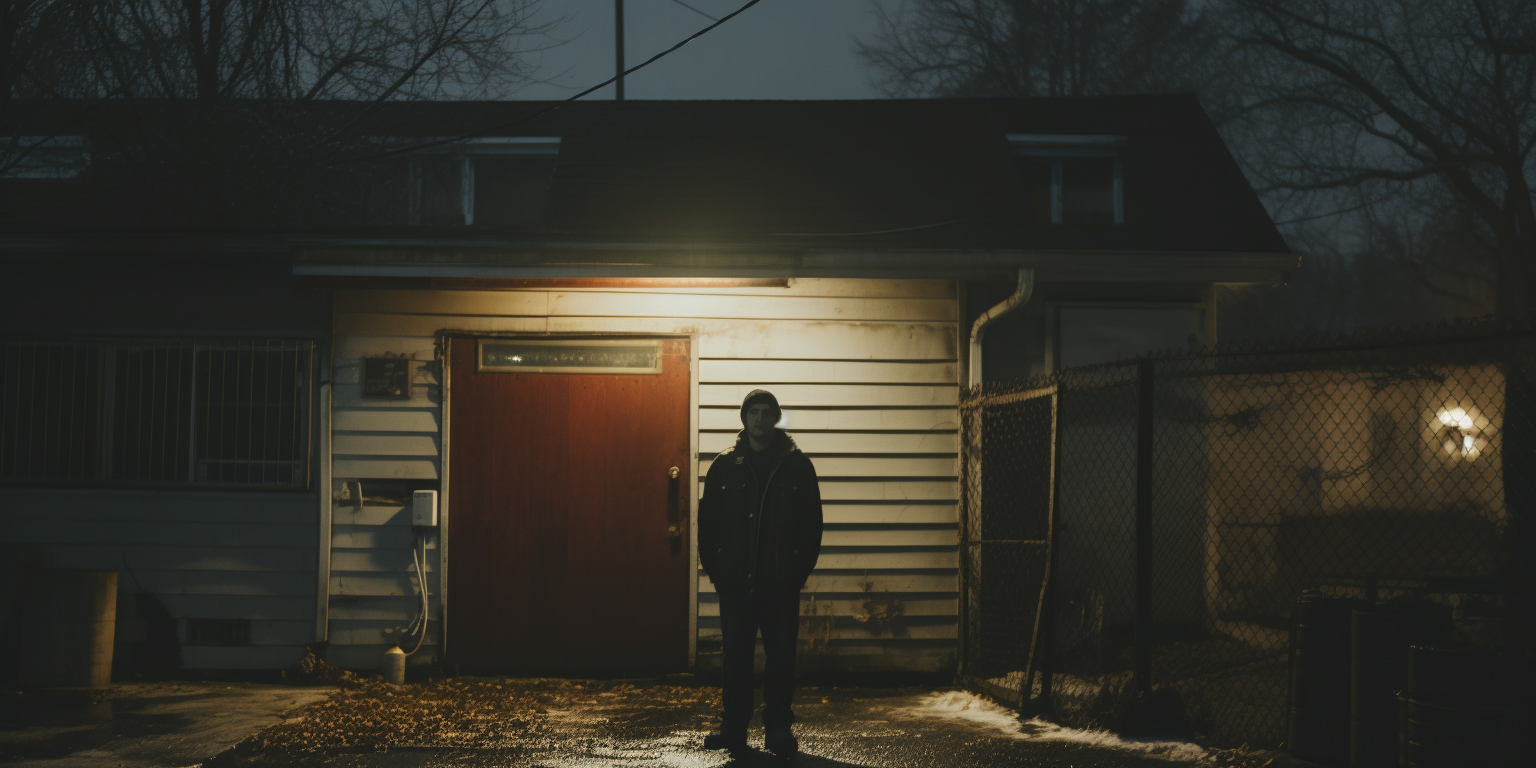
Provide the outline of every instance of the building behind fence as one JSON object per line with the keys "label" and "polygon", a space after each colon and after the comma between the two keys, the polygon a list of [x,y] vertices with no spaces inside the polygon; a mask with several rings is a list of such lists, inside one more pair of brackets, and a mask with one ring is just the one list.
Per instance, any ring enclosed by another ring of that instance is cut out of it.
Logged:
{"label": "building behind fence", "polygon": [[1459,643],[1500,646],[1505,629],[1503,609],[1511,555],[1510,508],[1536,490],[1507,445],[1532,443],[1531,397],[1518,398],[1536,377],[1536,335],[1472,324],[1387,337],[1333,339],[1290,347],[1175,355],[1069,370],[1039,381],[992,383],[962,403],[964,461],[962,673],[971,685],[1019,706],[1040,705],[1075,726],[1115,727],[1129,697],[1146,691],[1172,706],[1194,733],[1221,743],[1279,746],[1285,738],[1289,646],[1295,603],[1304,592],[1382,600],[1409,596],[1452,606]]}

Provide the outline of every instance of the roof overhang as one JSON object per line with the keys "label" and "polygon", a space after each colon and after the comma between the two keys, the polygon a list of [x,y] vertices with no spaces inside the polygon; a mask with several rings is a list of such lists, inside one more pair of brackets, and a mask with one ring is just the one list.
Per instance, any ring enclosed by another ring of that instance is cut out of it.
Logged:
{"label": "roof overhang", "polygon": [[0,254],[184,258],[220,258],[262,255],[291,261],[296,276],[415,278],[773,278],[818,277],[971,280],[1012,277],[1020,267],[1033,268],[1041,281],[1173,283],[1271,283],[1284,281],[1300,265],[1300,253],[1284,252],[1054,250],[1018,248],[964,249],[796,245],[663,243],[649,242],[553,242],[412,238],[340,238],[279,235],[221,235],[80,234],[74,235],[0,235]]}
{"label": "roof overhang", "polygon": [[811,277],[925,279],[987,279],[1012,276],[1021,267],[1034,268],[1040,281],[1125,282],[1271,283],[1282,281],[1299,266],[1299,253],[1064,251],[1013,249],[778,248],[745,246],[597,245],[581,248],[541,245],[507,248],[465,249],[460,242],[439,247],[323,246],[299,247],[295,252],[295,275],[346,277],[476,278],[648,277],[663,278],[735,277],[740,278],[778,278]]}

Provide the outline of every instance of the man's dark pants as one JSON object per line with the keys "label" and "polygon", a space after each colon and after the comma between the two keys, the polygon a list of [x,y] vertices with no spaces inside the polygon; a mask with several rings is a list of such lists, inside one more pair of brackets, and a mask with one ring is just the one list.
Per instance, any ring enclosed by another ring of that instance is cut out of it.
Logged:
{"label": "man's dark pants", "polygon": [[720,616],[723,638],[722,666],[724,711],[721,732],[728,734],[744,734],[753,711],[753,672],[756,636],[761,629],[766,657],[763,690],[765,706],[762,720],[767,731],[786,729],[794,722],[790,706],[793,694],[795,653],[799,621],[799,593],[765,596],[720,594]]}

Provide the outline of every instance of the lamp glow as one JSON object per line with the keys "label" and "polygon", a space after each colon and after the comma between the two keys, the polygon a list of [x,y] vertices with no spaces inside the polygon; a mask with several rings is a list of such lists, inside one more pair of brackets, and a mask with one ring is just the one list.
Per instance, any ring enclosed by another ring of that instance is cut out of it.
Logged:
{"label": "lamp glow", "polygon": [[1441,411],[1438,418],[1441,424],[1448,426],[1454,426],[1463,431],[1469,431],[1474,429],[1475,427],[1472,417],[1462,408],[1459,407]]}
{"label": "lamp glow", "polygon": [[1459,406],[1440,410],[1436,417],[1439,427],[1437,431],[1444,451],[1450,457],[1471,460],[1478,458],[1487,444],[1487,440],[1483,434],[1484,430],[1476,411]]}

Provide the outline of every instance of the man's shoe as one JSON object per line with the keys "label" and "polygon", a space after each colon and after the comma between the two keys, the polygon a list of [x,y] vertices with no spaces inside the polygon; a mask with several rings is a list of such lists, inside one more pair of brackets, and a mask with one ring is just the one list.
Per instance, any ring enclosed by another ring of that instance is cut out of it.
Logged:
{"label": "man's shoe", "polygon": [[798,741],[789,728],[768,730],[765,735],[765,749],[777,755],[791,755],[798,752]]}
{"label": "man's shoe", "polygon": [[731,752],[740,752],[747,749],[746,734],[730,734],[721,732],[706,735],[703,741],[703,748],[710,750],[727,750]]}

